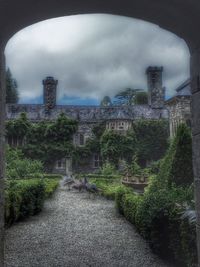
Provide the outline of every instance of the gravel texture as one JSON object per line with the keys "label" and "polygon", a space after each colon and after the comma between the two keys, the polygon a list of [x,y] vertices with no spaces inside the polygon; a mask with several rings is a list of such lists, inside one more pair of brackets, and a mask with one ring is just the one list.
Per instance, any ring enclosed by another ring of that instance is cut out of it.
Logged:
{"label": "gravel texture", "polygon": [[60,186],[52,199],[46,201],[44,209],[41,213],[15,225],[6,230],[5,263],[5,267],[34,267],[38,266],[45,267],[83,267],[87,266],[94,267],[113,267],[167,267],[171,266],[160,260],[157,256],[153,255],[145,241],[141,238],[132,225],[125,220],[125,218],[117,214],[113,202],[97,196],[95,199],[89,198],[87,193],[81,193],[74,191],[68,191]]}

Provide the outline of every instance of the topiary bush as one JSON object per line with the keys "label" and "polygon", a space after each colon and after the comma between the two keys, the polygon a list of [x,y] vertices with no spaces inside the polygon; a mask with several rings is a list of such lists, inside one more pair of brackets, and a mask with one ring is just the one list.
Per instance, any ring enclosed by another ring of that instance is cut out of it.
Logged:
{"label": "topiary bush", "polygon": [[116,205],[121,213],[130,221],[134,223],[139,232],[149,243],[153,251],[163,257],[176,262],[176,266],[187,267],[197,267],[196,227],[195,229],[195,223],[182,215],[185,210],[187,205],[192,207],[194,198],[192,165],[191,142],[191,134],[188,128],[184,125],[180,125],[175,138],[172,142],[164,158],[160,163],[158,175],[152,175],[149,179],[149,184],[145,191],[143,196],[136,196],[132,193],[127,193],[120,187],[116,195]]}
{"label": "topiary bush", "polygon": [[162,161],[158,178],[163,186],[166,186],[166,184],[170,187],[173,183],[177,186],[190,186],[193,182],[193,177],[192,154],[192,141],[190,129],[184,124],[182,124],[177,128],[177,133],[165,157]]}
{"label": "topiary bush", "polygon": [[148,161],[156,161],[163,157],[168,149],[169,143],[168,138],[169,140],[169,125],[168,121],[164,119],[156,120],[148,120],[143,119],[135,121],[133,127],[135,132],[137,143],[137,152],[138,160],[140,165],[145,166]]}
{"label": "topiary bush", "polygon": [[129,188],[122,185],[121,187],[120,185],[117,189],[115,197],[115,203],[116,207],[120,214],[124,215],[124,195],[129,193],[133,193],[133,190]]}

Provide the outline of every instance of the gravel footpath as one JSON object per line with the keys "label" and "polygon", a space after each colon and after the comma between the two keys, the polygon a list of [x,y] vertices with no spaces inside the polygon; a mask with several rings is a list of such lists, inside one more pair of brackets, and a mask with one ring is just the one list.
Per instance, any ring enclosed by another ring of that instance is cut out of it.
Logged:
{"label": "gravel footpath", "polygon": [[38,266],[43,267],[83,267],[87,266],[94,267],[151,267],[171,267],[152,254],[148,246],[135,230],[134,227],[115,211],[114,202],[98,197],[95,199],[90,199],[86,193],[81,193],[59,188],[52,199],[46,201],[44,209],[41,213],[15,225],[6,231],[5,262],[5,267],[34,267]]}

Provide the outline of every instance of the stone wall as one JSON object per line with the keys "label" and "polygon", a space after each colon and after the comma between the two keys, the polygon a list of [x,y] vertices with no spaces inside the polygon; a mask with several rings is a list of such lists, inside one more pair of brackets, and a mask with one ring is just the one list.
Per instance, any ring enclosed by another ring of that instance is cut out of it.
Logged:
{"label": "stone wall", "polygon": [[169,113],[170,131],[170,137],[174,137],[176,133],[178,126],[181,123],[186,123],[189,127],[191,124],[191,97],[187,96],[182,96],[180,97],[174,97],[168,104]]}

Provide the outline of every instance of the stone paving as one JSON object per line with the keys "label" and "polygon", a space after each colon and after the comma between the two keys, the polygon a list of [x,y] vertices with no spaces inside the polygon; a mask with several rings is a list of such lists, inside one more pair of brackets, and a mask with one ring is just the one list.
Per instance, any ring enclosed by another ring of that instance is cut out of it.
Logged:
{"label": "stone paving", "polygon": [[141,238],[132,225],[116,212],[113,201],[109,201],[103,198],[90,199],[86,193],[81,193],[73,191],[68,191],[60,187],[57,191],[52,199],[46,201],[44,209],[41,213],[13,226],[6,231],[5,262],[5,267],[76,267],[135,267],[172,267],[161,260],[151,252],[145,241]]}

